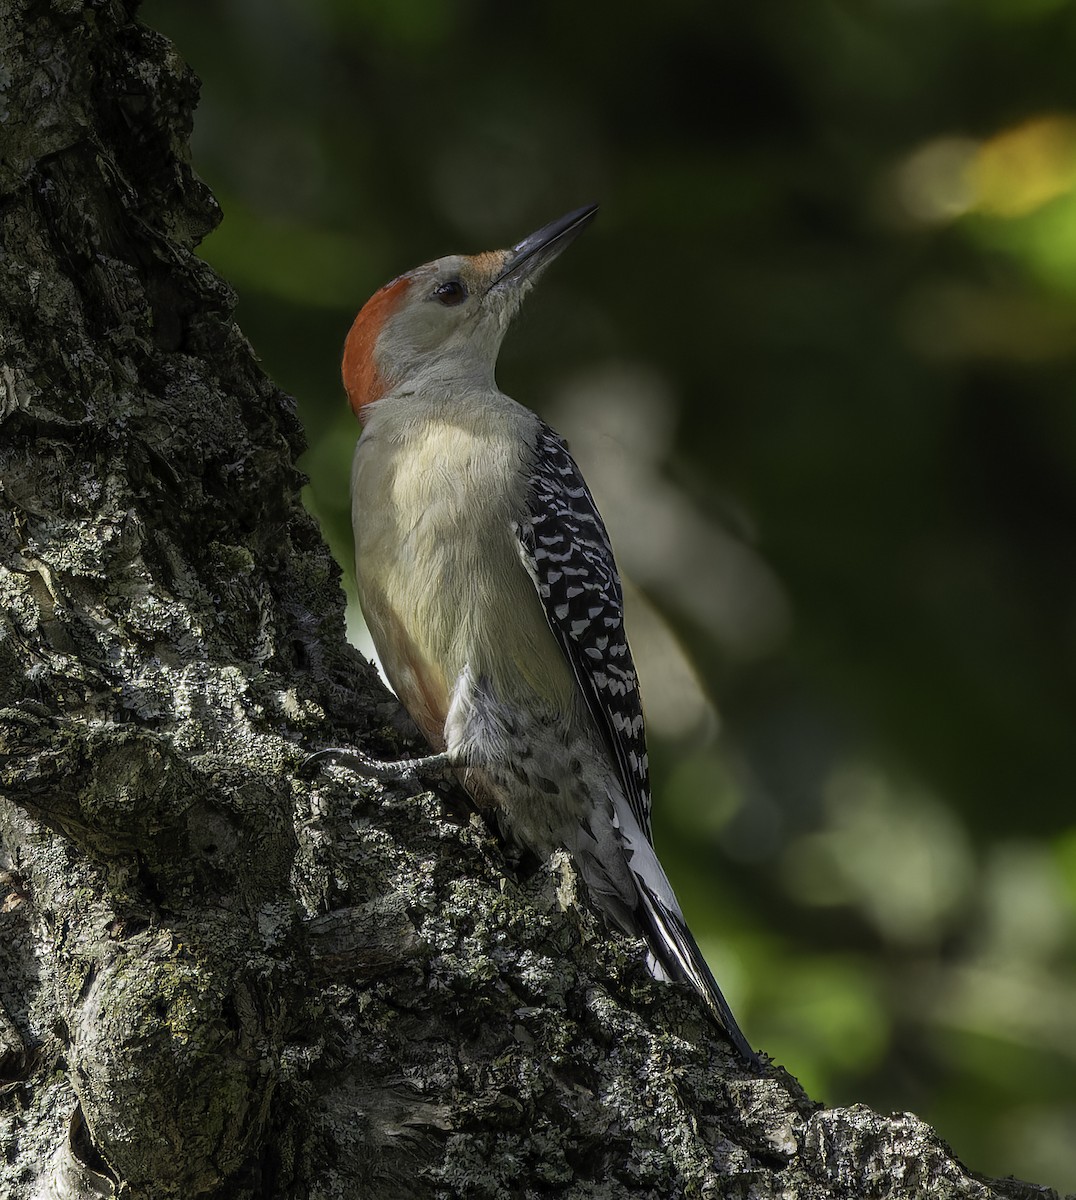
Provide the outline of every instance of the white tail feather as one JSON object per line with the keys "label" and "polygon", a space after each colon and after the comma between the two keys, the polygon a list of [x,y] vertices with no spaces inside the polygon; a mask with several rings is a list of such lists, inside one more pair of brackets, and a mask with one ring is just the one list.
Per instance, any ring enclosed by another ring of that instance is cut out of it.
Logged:
{"label": "white tail feather", "polygon": [[655,978],[677,980],[688,983],[698,991],[738,1052],[749,1066],[759,1070],[759,1060],[746,1039],[687,925],[674,892],[649,840],[642,832],[628,806],[624,805],[618,812],[628,862],[639,900],[635,915],[639,933],[647,943],[650,969]]}

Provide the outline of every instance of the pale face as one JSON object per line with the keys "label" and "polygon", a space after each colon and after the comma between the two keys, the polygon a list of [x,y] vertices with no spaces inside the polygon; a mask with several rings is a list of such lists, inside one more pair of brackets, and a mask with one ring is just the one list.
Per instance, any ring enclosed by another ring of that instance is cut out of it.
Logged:
{"label": "pale face", "polygon": [[491,386],[497,355],[508,325],[530,281],[513,275],[498,283],[511,252],[499,251],[473,256],[450,255],[415,269],[388,283],[367,302],[356,319],[345,345],[343,374],[351,405],[361,420],[365,407],[410,381],[426,383],[457,380],[484,386]]}
{"label": "pale face", "polygon": [[396,391],[466,387],[493,387],[494,367],[503,336],[523,297],[546,267],[592,218],[597,207],[587,206],[543,227],[510,249],[469,256],[449,255],[401,275],[375,293],[357,316],[345,344],[342,374],[352,408],[362,421],[368,406]]}
{"label": "pale face", "polygon": [[495,358],[503,333],[521,298],[516,287],[491,287],[503,270],[508,252],[492,252],[474,256],[450,255],[416,269],[402,278],[408,280],[406,290],[389,318],[384,322],[377,344],[377,356],[386,363],[415,363],[425,356],[460,355]]}

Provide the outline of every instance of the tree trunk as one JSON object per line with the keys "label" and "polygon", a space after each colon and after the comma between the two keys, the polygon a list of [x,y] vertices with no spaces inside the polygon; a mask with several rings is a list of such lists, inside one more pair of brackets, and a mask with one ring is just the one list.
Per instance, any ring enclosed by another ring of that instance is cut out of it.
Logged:
{"label": "tree trunk", "polygon": [[134,4],[111,0],[0,0],[0,479],[0,1195],[11,1200],[82,1197],[762,1196],[1012,1197],[1051,1194],[1027,1185],[976,1180],[916,1117],[817,1109],[782,1070],[747,1076],[690,996],[648,980],[637,946],[606,932],[576,900],[570,864],[520,874],[458,796],[362,787],[340,773],[301,778],[303,753],[327,742],[363,741],[391,754],[393,707],[370,667],[345,646],[337,571],[299,499],[301,434],[291,403],[261,372],[231,317],[233,294],[192,252],[220,214],[189,168],[187,142],[197,84],[167,42],[133,21]]}

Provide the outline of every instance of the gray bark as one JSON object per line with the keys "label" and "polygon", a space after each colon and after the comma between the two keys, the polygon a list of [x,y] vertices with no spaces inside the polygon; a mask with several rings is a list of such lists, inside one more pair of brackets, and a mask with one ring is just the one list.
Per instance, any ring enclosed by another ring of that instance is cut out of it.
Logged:
{"label": "gray bark", "polygon": [[691,997],[649,981],[636,946],[605,931],[576,900],[570,865],[518,872],[459,796],[361,787],[339,774],[299,777],[305,749],[361,739],[382,755],[397,752],[392,705],[370,668],[344,644],[338,573],[299,499],[301,434],[289,400],[264,377],[231,317],[233,294],[192,252],[219,212],[189,168],[187,142],[197,83],[166,41],[133,21],[134,4],[113,0],[0,0],[0,1196],[14,1200],[48,1197],[779,1197],[1026,1197],[1052,1194],[1029,1185],[976,1179],[915,1116],[881,1117],[864,1108],[821,1111],[780,1068],[746,1076]]}

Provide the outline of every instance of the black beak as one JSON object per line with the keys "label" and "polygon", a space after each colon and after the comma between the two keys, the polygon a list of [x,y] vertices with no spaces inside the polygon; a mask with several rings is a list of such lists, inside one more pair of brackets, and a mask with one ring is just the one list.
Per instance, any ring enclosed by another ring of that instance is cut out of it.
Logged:
{"label": "black beak", "polygon": [[495,288],[513,276],[520,282],[524,279],[532,279],[581,233],[594,217],[598,209],[596,203],[575,210],[537,230],[512,247],[505,267],[489,287]]}

